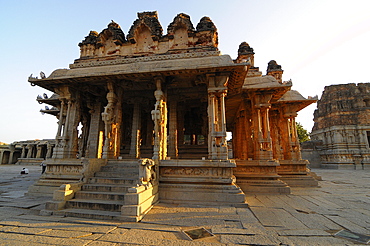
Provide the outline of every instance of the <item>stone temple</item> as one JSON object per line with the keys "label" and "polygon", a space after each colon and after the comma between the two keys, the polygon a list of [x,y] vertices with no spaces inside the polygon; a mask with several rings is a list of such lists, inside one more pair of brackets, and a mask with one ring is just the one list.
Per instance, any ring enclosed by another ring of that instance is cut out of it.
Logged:
{"label": "stone temple", "polygon": [[315,151],[319,156],[315,162],[320,163],[322,168],[343,169],[369,169],[370,165],[370,83],[361,83],[357,84],[352,83],[346,84],[326,86],[321,98],[318,102],[314,115],[314,126],[311,135],[312,142],[305,145],[312,145],[317,149],[310,154],[314,157]]}
{"label": "stone temple", "polygon": [[[47,78],[42,72],[40,78],[29,76],[29,82],[55,93],[49,98],[38,97],[38,101],[53,106],[44,112],[57,116],[59,122],[51,158],[46,158],[47,170],[29,190],[29,195],[46,195],[54,198],[47,205],[44,214],[104,218],[115,218],[138,222],[158,200],[163,203],[238,206],[247,206],[244,193],[267,193],[290,194],[290,186],[318,186],[307,168],[308,160],[302,160],[295,123],[297,112],[315,102],[316,98],[305,98],[296,91],[291,90],[292,82],[282,82],[283,69],[274,61],[269,61],[266,76],[254,64],[254,50],[245,42],[240,43],[237,60],[232,60],[229,55],[222,55],[218,49],[218,33],[215,24],[207,17],[203,17],[195,27],[187,14],[178,14],[164,33],[156,12],[141,12],[126,35],[113,20],[101,33],[91,31],[80,44],[80,57],[67,69],[57,69]],[[233,137],[231,142],[228,137],[229,131]]]}

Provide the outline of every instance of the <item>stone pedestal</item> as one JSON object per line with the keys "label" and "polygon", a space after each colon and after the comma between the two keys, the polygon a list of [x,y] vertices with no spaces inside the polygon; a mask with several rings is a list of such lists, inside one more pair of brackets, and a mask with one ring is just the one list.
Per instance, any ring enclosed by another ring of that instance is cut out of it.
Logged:
{"label": "stone pedestal", "polygon": [[234,170],[234,174],[237,179],[237,185],[246,193],[265,193],[286,194],[290,194],[290,187],[284,182],[280,180],[281,176],[277,172],[277,167],[279,163],[273,160],[236,160],[237,167]]}
{"label": "stone pedestal", "polygon": [[247,206],[244,193],[235,183],[235,179],[232,168],[235,167],[235,162],[230,160],[162,160],[160,163],[160,188],[159,197],[161,202],[165,203],[188,204],[210,205],[233,206]]}

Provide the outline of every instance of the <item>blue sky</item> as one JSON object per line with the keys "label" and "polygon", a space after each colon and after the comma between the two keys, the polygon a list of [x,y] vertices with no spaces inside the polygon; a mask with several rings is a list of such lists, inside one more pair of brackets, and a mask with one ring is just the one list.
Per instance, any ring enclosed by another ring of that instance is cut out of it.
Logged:
{"label": "blue sky", "polygon": [[[254,1],[250,0],[208,1],[98,1],[94,0],[84,1],[24,1],[0,0],[0,43],[1,47],[0,72],[1,113],[0,122],[0,141],[8,143],[20,140],[54,138],[57,128],[57,119],[48,115],[42,115],[38,112],[45,105],[39,105],[35,99],[38,94],[51,93],[42,89],[30,86],[26,79],[31,74],[39,76],[41,70],[48,76],[54,69],[65,68],[80,56],[78,44],[91,30],[101,32],[112,19],[118,23],[126,35],[137,16],[137,12],[157,10],[164,31],[178,13],[187,13],[195,26],[203,16],[209,16],[218,28],[219,38],[219,49],[224,54],[229,54],[232,58],[236,58],[239,44],[244,41],[248,42],[255,52],[255,64],[265,74],[269,60],[276,60],[284,69],[283,80],[293,79],[293,90],[297,90],[304,96],[320,96],[325,86],[335,84],[369,82],[370,32],[370,0],[337,1],[331,0],[305,0]],[[310,131],[312,127],[315,104],[299,112],[297,121]]]}

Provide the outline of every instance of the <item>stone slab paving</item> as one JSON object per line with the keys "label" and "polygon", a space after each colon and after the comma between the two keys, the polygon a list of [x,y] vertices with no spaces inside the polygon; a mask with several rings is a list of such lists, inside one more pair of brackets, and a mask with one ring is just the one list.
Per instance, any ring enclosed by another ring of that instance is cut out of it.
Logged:
{"label": "stone slab paving", "polygon": [[[370,236],[370,170],[329,170],[315,169],[314,171],[324,179],[319,182],[320,187],[314,188],[292,188],[292,195],[258,195],[248,194],[247,198],[250,208],[188,206],[161,204],[157,204],[140,223],[134,223],[118,221],[103,221],[78,218],[51,216],[40,216],[39,213],[48,199],[41,197],[32,197],[24,196],[28,188],[40,175],[41,168],[37,166],[26,166],[30,171],[30,175],[19,175],[20,171],[24,166],[12,165],[0,165],[0,245],[67,245],[71,246],[76,245],[103,246],[111,245],[257,245],[362,245],[356,242],[334,236],[335,233],[343,229]],[[212,232],[214,236],[192,241],[185,235],[182,230],[204,228]]]}

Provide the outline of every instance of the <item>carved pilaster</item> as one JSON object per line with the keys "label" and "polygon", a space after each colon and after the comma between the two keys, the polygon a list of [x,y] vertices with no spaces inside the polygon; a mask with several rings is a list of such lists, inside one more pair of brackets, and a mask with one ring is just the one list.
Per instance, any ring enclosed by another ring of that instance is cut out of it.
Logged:
{"label": "carved pilaster", "polygon": [[215,159],[228,160],[228,154],[226,136],[226,127],[225,104],[225,97],[227,93],[227,88],[228,76],[226,75],[214,76],[216,75],[207,75],[208,83],[208,118],[209,126],[208,145],[209,159]]}
{"label": "carved pilaster", "polygon": [[163,79],[160,77],[155,77],[155,81],[157,89],[154,93],[155,99],[156,97],[155,109],[151,111],[152,119],[154,122],[154,136],[155,134],[154,140],[153,159],[157,161],[158,160],[162,160],[166,158],[167,154],[167,108],[165,96],[162,90],[162,83]]}
{"label": "carved pilaster", "polygon": [[[112,158],[118,158],[120,151],[120,129],[122,118],[122,107],[120,102],[118,99],[122,96],[122,92],[114,88],[113,82],[108,82],[107,86],[108,88],[108,92],[106,97],[108,102],[107,106],[104,108],[104,112],[102,114],[102,119],[105,125],[105,138],[103,150],[103,158],[107,159]],[[118,95],[119,96],[114,92],[117,91]]]}

